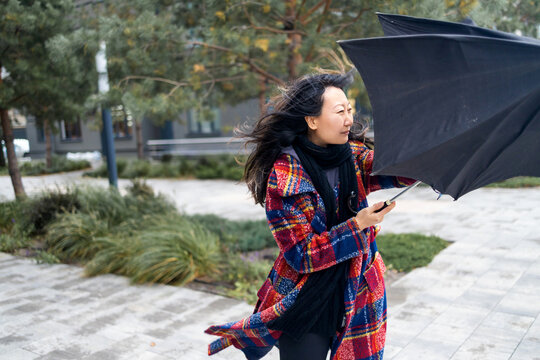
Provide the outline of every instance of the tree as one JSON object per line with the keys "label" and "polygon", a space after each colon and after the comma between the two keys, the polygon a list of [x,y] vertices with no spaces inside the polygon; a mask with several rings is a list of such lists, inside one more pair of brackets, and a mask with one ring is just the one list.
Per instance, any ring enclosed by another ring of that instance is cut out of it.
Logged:
{"label": "tree", "polygon": [[36,117],[39,125],[43,126],[46,144],[46,166],[50,169],[52,160],[51,141],[51,133],[58,133],[58,121],[62,120],[66,123],[77,121],[81,114],[85,112],[84,104],[87,98],[96,91],[97,78],[95,69],[94,58],[97,48],[97,41],[94,34],[83,28],[74,29],[74,21],[63,21],[56,30],[57,34],[47,40],[44,47],[42,56],[44,60],[41,71],[45,73],[41,81],[47,83],[35,89],[33,95],[24,102],[26,111]]}
{"label": "tree", "polygon": [[[7,109],[16,108],[32,113],[42,120],[46,128],[52,127],[53,119],[73,114],[76,110],[75,101],[81,99],[87,84],[78,80],[85,77],[88,70],[72,64],[79,61],[76,53],[64,58],[53,50],[62,40],[62,36],[74,36],[78,33],[73,31],[73,0],[9,0],[0,3],[0,12],[4,15],[0,27],[0,65],[6,69],[0,84],[0,113],[2,120],[2,126],[7,150],[9,170],[16,196],[21,197],[25,195],[13,147],[13,132],[7,114]],[[82,52],[90,50],[83,48]],[[63,120],[70,121],[69,117]]]}
{"label": "tree", "polygon": [[[473,0],[448,1],[432,0],[372,0],[358,1],[336,0],[263,0],[259,1],[227,0],[190,1],[176,2],[168,0],[154,1],[137,0],[133,2],[119,1],[105,5],[99,26],[109,45],[109,65],[112,87],[111,96],[117,96],[139,121],[144,116],[155,118],[171,118],[184,109],[195,108],[204,113],[211,106],[217,106],[223,103],[233,104],[256,97],[260,99],[262,109],[269,90],[275,86],[280,86],[300,75],[312,72],[317,68],[344,71],[353,68],[335,40],[383,35],[374,12],[380,11],[458,21],[473,14],[488,24],[509,0],[492,2]],[[359,78],[349,90],[349,98],[358,99],[364,106],[369,107],[366,92]]]}
{"label": "tree", "polygon": [[177,27],[171,22],[172,16],[160,4],[153,1],[138,0],[127,2],[113,2],[91,10],[100,16],[88,16],[88,24],[97,30],[101,39],[107,43],[107,55],[110,92],[104,96],[94,96],[92,104],[107,104],[104,106],[117,106],[121,104],[134,121],[138,157],[143,158],[142,130],[141,125],[144,118],[150,118],[155,124],[161,124],[167,120],[175,119],[181,111],[195,107],[198,102],[193,100],[198,96],[197,90],[193,87],[187,92],[182,89],[186,84],[173,80],[186,78],[185,64],[179,63],[177,54],[179,40],[185,37],[184,30]]}

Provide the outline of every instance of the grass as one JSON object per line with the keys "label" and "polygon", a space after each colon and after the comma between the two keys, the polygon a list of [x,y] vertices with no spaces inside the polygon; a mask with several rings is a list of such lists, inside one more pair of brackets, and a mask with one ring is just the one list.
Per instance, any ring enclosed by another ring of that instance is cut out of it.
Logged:
{"label": "grass", "polygon": [[428,265],[437,254],[449,245],[449,242],[435,236],[427,236],[416,233],[405,233],[401,234],[384,234],[377,236],[377,245],[386,265],[389,269],[393,269],[400,272],[408,272],[415,268],[422,267]]}
{"label": "grass", "polygon": [[504,181],[491,184],[486,186],[493,188],[519,188],[536,187],[540,186],[540,177],[516,177]]}
{"label": "grass", "polygon": [[[265,280],[279,252],[265,220],[247,221],[232,221],[213,215],[185,215],[178,212],[172,203],[160,195],[156,195],[150,187],[141,181],[134,181],[124,196],[114,188],[80,187],[46,192],[22,201],[0,202],[0,251],[32,255],[40,263],[69,263],[84,266],[87,276],[111,273],[127,276],[135,283],[159,283],[182,285],[197,279],[205,279],[218,293],[251,302],[256,303],[256,292]],[[388,268],[400,271],[409,271],[414,268],[427,265],[436,254],[449,244],[438,238],[415,234],[389,234],[378,236],[378,244]]]}

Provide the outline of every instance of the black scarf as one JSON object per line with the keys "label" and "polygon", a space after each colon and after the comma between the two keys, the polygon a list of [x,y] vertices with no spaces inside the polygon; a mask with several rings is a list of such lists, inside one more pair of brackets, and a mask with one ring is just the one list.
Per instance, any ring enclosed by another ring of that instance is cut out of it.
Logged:
{"label": "black scarf", "polygon": [[[311,274],[299,293],[295,302],[283,315],[267,324],[270,329],[279,330],[298,340],[307,332],[317,333],[326,336],[334,336],[336,330],[340,329],[344,311],[344,295],[347,279],[348,261],[344,261],[329,268]],[[337,145],[328,145],[328,147],[320,147],[310,142],[305,135],[299,137],[293,145],[303,167],[311,179],[324,204],[326,212],[326,229],[330,230],[333,226],[345,221],[355,215],[348,205],[351,196],[358,194],[358,186],[352,154],[349,144]],[[339,167],[339,212],[337,214],[335,194],[329,183],[324,170]]]}

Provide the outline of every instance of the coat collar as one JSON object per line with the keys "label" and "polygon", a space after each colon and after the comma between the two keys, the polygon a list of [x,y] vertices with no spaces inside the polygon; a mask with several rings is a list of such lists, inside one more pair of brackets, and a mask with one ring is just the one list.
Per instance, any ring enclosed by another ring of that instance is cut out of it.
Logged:
{"label": "coat collar", "polygon": [[[277,183],[277,189],[280,196],[290,196],[302,193],[315,192],[315,188],[312,181],[307,173],[303,168],[299,160],[289,153],[282,153],[278,158],[274,164],[274,168],[276,173]],[[353,156],[356,157],[364,153],[369,150],[362,142],[356,141],[349,141],[349,142]]]}

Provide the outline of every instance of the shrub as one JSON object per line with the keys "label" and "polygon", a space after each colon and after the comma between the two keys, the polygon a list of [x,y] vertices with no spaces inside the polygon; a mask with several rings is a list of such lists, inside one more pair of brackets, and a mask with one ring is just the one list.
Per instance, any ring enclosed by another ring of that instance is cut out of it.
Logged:
{"label": "shrub", "polygon": [[127,167],[122,173],[122,177],[131,179],[135,178],[146,177],[149,175],[151,166],[150,162],[146,160],[136,160],[128,163]]}
{"label": "shrub", "polygon": [[233,251],[241,251],[243,252],[262,249],[276,246],[275,241],[266,221],[267,220],[254,220],[234,221],[228,220],[209,213],[204,215],[193,215],[189,216],[193,221],[197,222],[212,232],[219,236],[220,240]]}
{"label": "shrub", "polygon": [[[104,162],[97,169],[90,171],[88,171],[83,174],[84,176],[95,177],[107,177],[108,175],[107,164],[108,163]],[[122,175],[126,168],[128,164],[127,160],[123,158],[116,158],[116,161],[117,173],[119,177],[123,177]]]}
{"label": "shrub", "polygon": [[14,227],[15,227],[22,217],[20,216],[21,206],[21,201],[17,201],[13,200],[15,201],[0,202],[0,233],[10,233]]}
{"label": "shrub", "polygon": [[[225,280],[233,285],[233,289],[226,291],[227,295],[236,298],[246,301],[251,304],[257,303],[257,292],[266,279],[272,266],[273,262],[268,260],[254,259],[241,255],[236,254],[234,255],[229,255],[225,261],[222,271],[221,279]],[[276,258],[278,251],[276,248]]]}
{"label": "shrub", "polygon": [[12,253],[19,249],[25,248],[29,246],[31,240],[28,237],[19,235],[19,234],[14,235],[10,234],[0,234],[0,252],[7,252]]}
{"label": "shrub", "polygon": [[47,168],[44,160],[34,160],[26,162],[21,163],[19,167],[22,175],[27,176],[31,176],[55,173],[73,171],[85,169],[90,168],[91,166],[90,162],[86,160],[69,160],[64,156],[52,156],[51,161],[51,167]]}
{"label": "shrub", "polygon": [[96,245],[100,249],[86,265],[85,272],[87,275],[92,276],[109,273],[113,273],[121,275],[130,276],[131,274],[129,267],[130,260],[138,249],[137,240],[130,236],[110,236],[96,239]]}
{"label": "shrub", "polygon": [[35,197],[27,199],[21,203],[21,218],[26,229],[28,229],[31,234],[39,234],[43,232],[44,228],[56,218],[59,213],[66,212],[71,212],[78,209],[81,206],[78,200],[76,191],[68,191],[63,193],[59,190],[45,192]]}
{"label": "shrub", "polygon": [[58,218],[55,222],[49,225],[47,229],[46,240],[47,251],[66,262],[85,262],[91,259],[99,249],[99,244],[95,240],[98,238],[107,236],[110,231],[107,222],[101,220],[95,214],[73,213],[65,213]]}
{"label": "shrub", "polygon": [[100,249],[86,266],[86,274],[93,275],[112,272],[129,276],[135,283],[157,282],[171,284],[183,284],[198,276],[206,275],[215,271],[218,260],[219,252],[217,237],[200,226],[191,222],[177,214],[173,214],[166,216],[155,216],[147,218],[145,222],[145,227],[130,237],[122,236],[122,232],[118,232],[113,236],[97,240]]}

